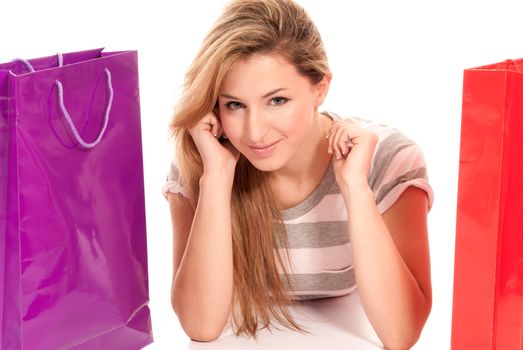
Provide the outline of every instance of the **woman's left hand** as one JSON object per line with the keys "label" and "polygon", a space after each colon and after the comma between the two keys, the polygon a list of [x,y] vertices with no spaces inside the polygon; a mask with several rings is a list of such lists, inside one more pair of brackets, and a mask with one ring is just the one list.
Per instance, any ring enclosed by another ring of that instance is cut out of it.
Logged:
{"label": "woman's left hand", "polygon": [[333,154],[333,168],[337,183],[340,187],[347,188],[351,186],[368,186],[368,178],[375,147],[378,141],[378,137],[376,133],[362,127],[350,120],[346,119],[333,123],[328,133],[329,148],[328,151]]}

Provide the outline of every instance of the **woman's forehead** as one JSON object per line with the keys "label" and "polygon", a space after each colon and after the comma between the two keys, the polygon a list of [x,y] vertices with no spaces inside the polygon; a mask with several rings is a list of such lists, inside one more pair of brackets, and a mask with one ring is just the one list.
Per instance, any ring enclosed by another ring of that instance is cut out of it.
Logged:
{"label": "woman's forehead", "polygon": [[220,94],[227,94],[240,97],[239,94],[244,94],[259,91],[265,92],[274,89],[282,87],[294,88],[308,81],[305,77],[303,77],[291,63],[279,55],[275,54],[256,54],[234,63],[225,75],[220,88]]}

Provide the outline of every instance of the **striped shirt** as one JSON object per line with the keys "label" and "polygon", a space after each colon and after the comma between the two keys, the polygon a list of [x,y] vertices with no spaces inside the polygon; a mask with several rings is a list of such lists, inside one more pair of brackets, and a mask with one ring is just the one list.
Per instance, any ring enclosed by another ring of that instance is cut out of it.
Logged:
{"label": "striped shirt", "polygon": [[[289,262],[284,251],[280,251],[292,284],[287,286],[289,295],[295,299],[313,299],[346,295],[357,288],[352,260],[350,237],[347,218],[347,211],[344,200],[334,176],[332,161],[320,183],[304,201],[297,205],[281,212],[287,233],[289,246]],[[391,207],[407,187],[414,186],[427,192],[429,212],[433,202],[433,192],[429,183],[423,154],[419,146],[412,140],[395,128],[372,121],[354,117],[349,118],[361,126],[375,132],[378,137],[378,142],[375,148],[369,174],[368,183],[374,195],[377,209],[382,214]],[[173,161],[162,189],[163,195],[167,200],[167,192],[180,192],[187,195],[178,182],[178,169]],[[336,120],[343,120],[340,116],[332,112],[321,112]]]}

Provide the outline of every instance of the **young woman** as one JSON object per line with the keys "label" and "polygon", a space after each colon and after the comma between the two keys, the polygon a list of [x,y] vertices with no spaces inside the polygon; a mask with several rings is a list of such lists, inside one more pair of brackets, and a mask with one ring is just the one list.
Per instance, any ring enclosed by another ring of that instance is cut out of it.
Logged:
{"label": "young woman", "polygon": [[428,182],[423,154],[414,142],[392,127],[354,117],[341,117],[334,112],[318,111],[327,94],[332,76],[319,33],[304,10],[291,0],[239,0],[230,2],[205,39],[200,51],[186,75],[184,89],[170,125],[171,136],[176,140],[175,156],[163,192],[170,205],[174,235],[172,305],[185,332],[194,340],[206,341],[217,339],[230,319],[237,334],[256,336],[257,329],[279,324],[298,331],[304,331],[292,318],[288,308],[300,300],[346,295],[358,287],[365,312],[381,340],[390,349],[410,348],[417,340],[431,309],[431,288],[427,218],[434,197]]}

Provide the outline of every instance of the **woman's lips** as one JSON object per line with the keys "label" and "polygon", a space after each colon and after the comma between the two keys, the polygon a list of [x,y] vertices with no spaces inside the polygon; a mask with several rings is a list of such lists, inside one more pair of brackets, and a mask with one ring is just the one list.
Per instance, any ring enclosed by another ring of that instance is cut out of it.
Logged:
{"label": "woman's lips", "polygon": [[279,140],[275,142],[264,147],[253,146],[249,146],[253,152],[254,153],[260,156],[266,156],[270,155],[277,145],[281,140]]}

